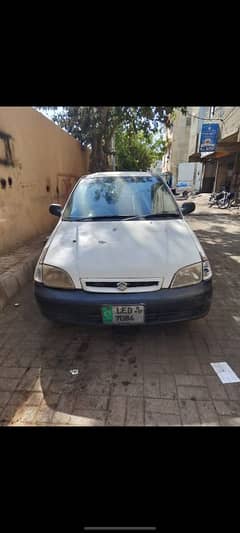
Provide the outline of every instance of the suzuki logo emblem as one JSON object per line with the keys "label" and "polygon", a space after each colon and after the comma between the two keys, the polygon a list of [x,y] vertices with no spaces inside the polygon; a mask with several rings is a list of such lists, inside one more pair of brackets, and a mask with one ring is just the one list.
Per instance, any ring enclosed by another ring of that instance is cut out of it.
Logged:
{"label": "suzuki logo emblem", "polygon": [[127,289],[128,285],[126,282],[118,282],[117,284],[117,288],[121,291],[125,291]]}

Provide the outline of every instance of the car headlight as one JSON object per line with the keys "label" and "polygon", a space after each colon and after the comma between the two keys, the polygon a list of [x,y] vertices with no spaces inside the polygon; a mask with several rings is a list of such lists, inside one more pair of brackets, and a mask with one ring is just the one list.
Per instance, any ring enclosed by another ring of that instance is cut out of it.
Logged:
{"label": "car headlight", "polygon": [[202,264],[203,272],[203,280],[207,280],[211,278],[212,276],[212,272],[210,264],[206,257],[205,259],[204,257]]}
{"label": "car headlight", "polygon": [[204,263],[200,262],[182,268],[176,272],[172,281],[171,286],[172,288],[188,286],[200,283],[202,281],[203,277],[203,264]]}
{"label": "car headlight", "polygon": [[42,282],[45,286],[62,289],[74,289],[75,287],[73,281],[67,272],[57,267],[44,264],[42,265],[38,265],[42,267]]}
{"label": "car headlight", "polygon": [[41,253],[35,268],[34,275],[34,281],[41,283],[42,283],[42,279],[43,271],[42,272],[43,262],[45,257],[47,253],[49,247],[48,242],[44,247]]}
{"label": "car headlight", "polygon": [[42,277],[43,271],[42,273],[43,266],[41,262],[40,264],[39,260],[35,268],[34,275],[34,281],[37,282],[42,283]]}

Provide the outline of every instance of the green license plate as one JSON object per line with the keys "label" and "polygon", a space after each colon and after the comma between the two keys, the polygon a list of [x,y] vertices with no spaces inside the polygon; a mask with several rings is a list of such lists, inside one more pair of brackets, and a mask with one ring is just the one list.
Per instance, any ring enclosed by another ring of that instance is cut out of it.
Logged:
{"label": "green license plate", "polygon": [[132,324],[140,324],[144,323],[144,305],[128,305],[122,306],[108,305],[104,305],[101,309],[102,315],[102,319],[104,324],[117,324],[121,325],[127,324],[131,325]]}

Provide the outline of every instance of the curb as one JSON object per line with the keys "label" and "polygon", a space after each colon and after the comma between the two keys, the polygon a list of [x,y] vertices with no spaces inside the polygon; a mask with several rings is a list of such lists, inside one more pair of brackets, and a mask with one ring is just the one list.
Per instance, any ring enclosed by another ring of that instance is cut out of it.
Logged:
{"label": "curb", "polygon": [[23,260],[5,272],[0,275],[0,313],[20,289],[24,287],[29,281],[33,279],[33,275],[36,264],[41,252],[43,245],[42,241],[37,250],[29,250],[29,255]]}

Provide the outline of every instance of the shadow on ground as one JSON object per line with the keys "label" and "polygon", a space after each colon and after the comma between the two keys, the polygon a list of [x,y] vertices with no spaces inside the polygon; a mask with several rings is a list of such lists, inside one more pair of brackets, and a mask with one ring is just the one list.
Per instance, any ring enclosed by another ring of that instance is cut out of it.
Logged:
{"label": "shadow on ground", "polygon": [[[211,311],[206,318],[192,322],[166,326],[153,326],[133,328],[84,328],[52,325],[41,316],[33,297],[32,284],[27,286],[0,316],[1,333],[0,346],[0,421],[1,425],[114,425],[180,425],[184,423],[184,402],[192,408],[192,425],[202,424],[201,411],[204,401],[210,405],[212,399],[206,385],[215,380],[219,397],[231,403],[232,413],[240,420],[240,396],[238,387],[220,385],[210,365],[214,361],[227,361],[236,373],[240,373],[239,343],[240,339],[240,321],[239,236],[240,228],[236,225],[232,231],[227,224],[213,222],[207,230],[203,228],[196,231],[212,264],[214,273],[214,296]],[[192,390],[187,399],[181,396],[183,387],[177,387],[176,376],[195,375],[201,385],[201,397]],[[158,418],[157,402],[162,402],[168,411]],[[208,424],[217,424],[218,416],[212,409],[209,415]],[[18,307],[14,307],[14,302],[20,303]],[[201,221],[206,223],[203,215]]]}

